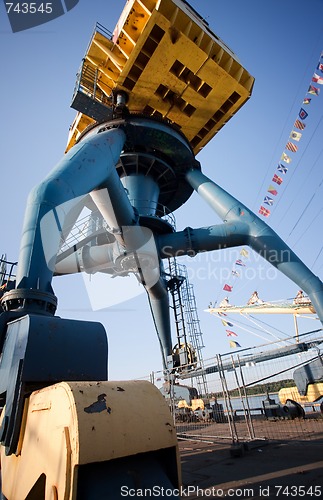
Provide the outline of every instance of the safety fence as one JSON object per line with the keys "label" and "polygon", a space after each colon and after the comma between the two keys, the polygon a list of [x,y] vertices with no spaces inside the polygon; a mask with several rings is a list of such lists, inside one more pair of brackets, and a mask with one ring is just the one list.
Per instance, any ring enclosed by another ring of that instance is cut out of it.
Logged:
{"label": "safety fence", "polygon": [[323,383],[308,386],[307,397],[302,397],[297,390],[293,377],[295,370],[315,359],[323,361],[318,348],[313,345],[300,343],[273,350],[272,345],[247,353],[242,352],[230,355],[218,355],[204,362],[203,370],[194,369],[181,374],[181,380],[170,373],[167,381],[161,372],[152,374],[150,378],[161,391],[169,403],[174,419],[179,439],[208,441],[212,442],[228,440],[234,443],[258,440],[318,439],[323,437],[323,397]]}

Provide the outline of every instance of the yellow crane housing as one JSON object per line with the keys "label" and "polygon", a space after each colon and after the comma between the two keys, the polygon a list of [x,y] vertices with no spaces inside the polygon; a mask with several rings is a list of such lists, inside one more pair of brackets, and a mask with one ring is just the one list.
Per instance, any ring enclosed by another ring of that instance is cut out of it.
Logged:
{"label": "yellow crane housing", "polygon": [[128,0],[112,35],[98,24],[94,32],[80,70],[72,104],[78,113],[71,127],[67,146],[67,150],[74,145],[84,130],[91,124],[110,119],[113,107],[113,94],[117,91],[124,91],[128,96],[127,106],[130,112],[167,119],[181,130],[189,141],[196,155],[246,101],[251,95],[254,79],[243,67],[236,56],[210,29],[207,23],[185,0]]}

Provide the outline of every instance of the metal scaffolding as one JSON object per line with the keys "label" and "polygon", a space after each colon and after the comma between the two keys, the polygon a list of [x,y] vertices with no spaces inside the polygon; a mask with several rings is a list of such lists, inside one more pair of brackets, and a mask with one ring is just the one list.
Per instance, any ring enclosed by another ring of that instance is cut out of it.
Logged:
{"label": "metal scaffolding", "polygon": [[196,303],[193,284],[189,282],[186,266],[177,262],[176,258],[169,259],[169,266],[166,271],[168,289],[172,297],[172,303],[171,307],[174,313],[177,342],[176,348],[179,354],[180,362],[180,371],[184,370],[188,376],[191,371],[193,380],[193,373],[196,369],[200,372],[199,376],[194,377],[194,382],[197,386],[199,396],[207,396],[208,392],[207,379],[204,372],[204,368],[202,350],[204,347],[203,338],[203,334],[201,330]]}

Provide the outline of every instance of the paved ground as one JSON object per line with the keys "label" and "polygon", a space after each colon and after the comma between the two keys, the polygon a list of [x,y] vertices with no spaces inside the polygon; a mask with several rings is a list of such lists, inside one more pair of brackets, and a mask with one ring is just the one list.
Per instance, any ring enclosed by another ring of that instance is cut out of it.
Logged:
{"label": "paved ground", "polygon": [[248,498],[253,499],[278,498],[284,499],[293,498],[318,499],[323,500],[323,438],[318,439],[283,441],[256,442],[246,450],[234,447],[226,442],[213,444],[190,441],[180,441],[180,449],[182,464],[183,486],[182,499],[187,496],[191,499],[228,497],[233,498]]}

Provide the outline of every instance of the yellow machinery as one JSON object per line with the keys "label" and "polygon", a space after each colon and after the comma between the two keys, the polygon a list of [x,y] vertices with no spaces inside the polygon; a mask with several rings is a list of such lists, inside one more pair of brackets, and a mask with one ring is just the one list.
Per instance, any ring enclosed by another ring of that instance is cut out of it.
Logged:
{"label": "yellow machinery", "polygon": [[[251,356],[250,361],[252,362],[274,358],[295,353],[299,348],[299,352],[305,351],[311,347],[315,347],[321,343],[321,340],[302,343],[300,339],[297,320],[297,317],[306,314],[315,314],[316,312],[313,305],[309,299],[306,297],[300,301],[273,303],[265,302],[257,304],[241,306],[227,305],[223,307],[210,307],[204,311],[212,314],[227,313],[244,315],[248,317],[248,314],[288,314],[293,316],[295,329],[295,337],[296,343],[289,347],[284,347],[271,352]],[[315,376],[311,372],[311,363],[293,373],[297,386],[282,388],[279,392],[279,400],[284,405],[288,399],[301,404],[318,402],[323,396],[323,389],[322,376],[320,368],[323,364],[319,355],[317,360],[313,361],[315,368]],[[244,364],[249,359],[245,357]]]}
{"label": "yellow machinery", "polygon": [[282,404],[285,404],[288,399],[295,401],[301,404],[308,403],[313,403],[320,400],[323,396],[323,382],[318,382],[308,385],[306,395],[300,394],[296,386],[283,388],[278,392],[279,399]]}
{"label": "yellow machinery", "polygon": [[[57,301],[51,285],[53,275],[83,271],[96,260],[79,253],[106,250],[102,262],[116,277],[136,273],[148,292],[162,348],[164,368],[172,354],[166,282],[160,277],[151,283],[143,271],[161,271],[161,252],[146,250],[147,229],[160,238],[161,249],[167,247],[161,238],[176,235],[174,229],[163,217],[183,204],[194,190],[191,168],[198,174],[200,168],[194,157],[248,99],[252,90],[254,79],[241,65],[235,55],[210,29],[208,25],[185,0],[128,0],[112,35],[100,27],[95,31],[81,67],[71,106],[79,112],[71,128],[65,156],[56,168],[29,194],[15,283],[1,296],[0,335],[0,396],[4,404],[0,424],[2,493],[6,500],[115,500],[124,496],[154,497],[161,488],[167,489],[167,498],[177,498],[181,482],[176,433],[168,406],[157,389],[147,382],[107,382],[107,338],[103,327],[97,323],[61,319],[55,316]],[[82,242],[58,255],[68,233],[88,200],[93,197],[89,207],[98,206],[107,225],[90,235]],[[189,250],[191,239],[188,233],[186,240]],[[156,209],[163,203],[162,216]]]}
{"label": "yellow machinery", "polygon": [[85,129],[96,121],[103,121],[109,117],[109,110],[115,103],[110,99],[113,92],[125,90],[129,98],[127,106],[131,113],[142,113],[148,116],[164,118],[177,125],[189,141],[196,155],[246,101],[251,94],[254,79],[243,67],[236,56],[211,30],[203,19],[185,2],[178,0],[128,0],[111,38],[102,30],[95,31],[84,58],[72,104],[75,109],[85,111],[78,113],[71,128],[67,148],[72,147]]}
{"label": "yellow machinery", "polygon": [[200,409],[204,410],[205,406],[203,399],[192,399],[190,405],[185,401],[187,400],[182,400],[178,402],[178,408],[189,408],[193,411]]}
{"label": "yellow machinery", "polygon": [[[242,66],[235,55],[210,29],[204,19],[184,0],[128,0],[112,35],[100,26],[94,33],[79,73],[72,103],[78,113],[70,130],[66,155],[28,197],[15,284],[9,279],[1,299],[0,330],[0,402],[4,404],[0,424],[2,495],[7,500],[113,500],[127,496],[153,498],[164,490],[166,498],[177,498],[181,482],[176,435],[169,409],[158,389],[146,382],[107,382],[107,333],[99,323],[62,319],[55,316],[57,301],[52,286],[53,276],[79,272],[103,272],[114,278],[133,274],[146,290],[160,347],[165,374],[174,373],[177,359],[195,365],[194,351],[187,353],[179,341],[173,352],[168,295],[169,288],[162,259],[248,244],[301,287],[308,295],[319,317],[323,322],[323,284],[267,225],[246,207],[204,175],[195,156],[248,99],[255,80]],[[221,218],[224,223],[205,228],[177,230],[166,217],[188,200],[195,189]],[[86,234],[66,248],[65,244],[84,208],[91,212]],[[312,367],[319,375],[322,364]],[[275,261],[271,262],[271,251],[275,252]]]}
{"label": "yellow machinery", "polygon": [[116,382],[64,382],[33,392],[25,405],[24,415],[16,454],[6,456],[2,447],[1,465],[2,473],[2,493],[10,500],[35,500],[46,499],[83,500],[113,499],[120,498],[122,492],[134,496],[133,491],[147,490],[158,487],[171,490],[180,484],[177,439],[170,412],[158,390],[151,383],[138,381]]}
{"label": "yellow machinery", "polygon": [[[57,301],[52,288],[52,276],[80,272],[103,272],[116,278],[133,274],[145,288],[159,341],[165,374],[174,373],[176,358],[194,366],[195,354],[179,341],[174,353],[169,314],[168,285],[162,259],[248,244],[268,260],[272,249],[278,257],[274,265],[297,283],[302,283],[322,321],[323,315],[323,286],[275,233],[242,204],[204,175],[195,156],[248,99],[255,80],[242,66],[235,55],[210,29],[208,25],[185,0],[128,0],[112,35],[100,26],[94,33],[79,73],[72,103],[78,113],[70,130],[66,155],[28,197],[15,284],[7,279],[5,293],[1,296],[0,335],[0,401],[4,404],[0,424],[2,495],[7,500],[113,500],[127,496],[153,498],[164,490],[166,498],[178,498],[181,480],[176,433],[168,406],[157,389],[148,382],[107,382],[107,333],[99,323],[62,319],[55,316]],[[195,189],[224,221],[222,225],[179,231],[165,218],[187,201]],[[64,245],[85,207],[91,212],[86,235],[64,250]],[[212,418],[222,421],[223,413],[214,405]],[[289,263],[281,257],[288,248]]]}

